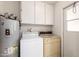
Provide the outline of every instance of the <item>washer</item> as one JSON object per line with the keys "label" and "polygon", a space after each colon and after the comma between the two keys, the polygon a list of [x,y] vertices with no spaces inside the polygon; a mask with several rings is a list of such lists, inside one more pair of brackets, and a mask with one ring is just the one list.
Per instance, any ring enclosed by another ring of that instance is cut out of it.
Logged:
{"label": "washer", "polygon": [[30,33],[30,35],[27,31],[27,33],[23,33],[23,36],[21,40],[20,41],[20,56],[23,57],[43,57],[43,38],[39,37],[38,34],[39,33]]}

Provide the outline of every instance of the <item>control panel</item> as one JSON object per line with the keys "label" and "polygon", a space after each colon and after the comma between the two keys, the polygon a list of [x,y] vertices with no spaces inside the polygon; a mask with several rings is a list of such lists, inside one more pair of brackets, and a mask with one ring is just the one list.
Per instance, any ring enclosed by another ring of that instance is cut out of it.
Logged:
{"label": "control panel", "polygon": [[10,35],[10,29],[5,29],[5,35],[8,35],[6,36]]}

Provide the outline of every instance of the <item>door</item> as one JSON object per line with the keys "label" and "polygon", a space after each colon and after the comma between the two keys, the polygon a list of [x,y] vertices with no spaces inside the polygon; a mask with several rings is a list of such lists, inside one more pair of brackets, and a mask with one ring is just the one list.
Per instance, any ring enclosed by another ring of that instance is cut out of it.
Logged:
{"label": "door", "polygon": [[46,5],[46,16],[45,14],[46,18],[46,24],[49,25],[53,25],[53,15],[54,17],[53,12],[53,5],[47,4]]}
{"label": "door", "polygon": [[[79,48],[79,18],[78,20],[79,16],[79,3],[75,4],[75,7],[76,9],[73,8],[73,5],[69,7],[64,9],[64,57],[74,57],[79,56],[79,50],[78,52]],[[75,11],[76,11],[76,12],[75,13]]]}
{"label": "door", "polygon": [[21,15],[22,23],[30,24],[34,24],[34,1],[24,1],[22,2],[21,3],[21,10],[22,8]]}
{"label": "door", "polygon": [[43,43],[44,41],[43,45],[44,43],[43,47],[43,51],[44,49],[43,53],[44,57],[60,57],[60,38],[58,37],[52,36],[54,37],[48,37],[44,38]]}
{"label": "door", "polygon": [[45,24],[45,4],[43,2],[37,1],[39,2],[35,2],[35,23],[38,24]]}

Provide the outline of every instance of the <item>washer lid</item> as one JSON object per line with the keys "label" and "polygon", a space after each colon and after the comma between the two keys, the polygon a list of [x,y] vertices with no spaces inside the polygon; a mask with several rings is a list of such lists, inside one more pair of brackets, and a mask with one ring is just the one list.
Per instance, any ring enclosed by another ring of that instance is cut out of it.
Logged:
{"label": "washer lid", "polygon": [[38,38],[39,37],[39,33],[37,32],[24,32],[22,35],[22,39],[31,39]]}

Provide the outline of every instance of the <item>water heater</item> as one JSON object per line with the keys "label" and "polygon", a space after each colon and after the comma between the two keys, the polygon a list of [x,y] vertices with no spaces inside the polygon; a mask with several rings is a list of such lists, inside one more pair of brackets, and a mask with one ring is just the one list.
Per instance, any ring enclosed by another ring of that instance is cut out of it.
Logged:
{"label": "water heater", "polygon": [[2,20],[4,19],[1,20],[0,18],[0,56],[3,57],[17,57],[18,55],[18,50],[19,36],[19,22],[15,20],[7,19]]}

